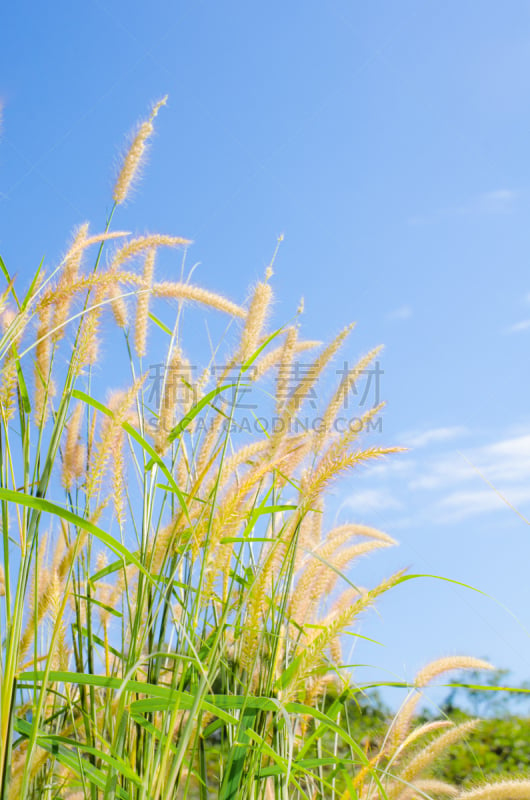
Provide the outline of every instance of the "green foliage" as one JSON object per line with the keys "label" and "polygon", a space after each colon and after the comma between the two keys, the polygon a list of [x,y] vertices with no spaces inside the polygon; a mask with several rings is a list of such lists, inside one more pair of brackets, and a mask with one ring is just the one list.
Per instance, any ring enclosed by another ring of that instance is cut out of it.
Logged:
{"label": "green foliage", "polygon": [[[514,711],[520,707],[523,712],[528,708],[530,701],[527,681],[515,686],[511,685],[509,669],[498,669],[486,675],[475,671],[456,677],[453,686],[441,704],[441,713],[458,722],[471,717],[483,717],[481,724],[465,743],[458,743],[447,756],[438,763],[435,770],[436,776],[456,785],[467,786],[491,777],[517,776],[530,770],[530,717]],[[433,716],[424,714],[422,718],[427,719]]]}
{"label": "green foliage", "polygon": [[[465,743],[458,743],[445,758],[438,763],[434,771],[437,777],[459,786],[469,786],[481,780],[506,776],[514,777],[530,771],[530,719],[510,716],[501,719],[493,718],[482,721],[477,730],[473,732]],[[460,713],[460,720],[465,716]]]}

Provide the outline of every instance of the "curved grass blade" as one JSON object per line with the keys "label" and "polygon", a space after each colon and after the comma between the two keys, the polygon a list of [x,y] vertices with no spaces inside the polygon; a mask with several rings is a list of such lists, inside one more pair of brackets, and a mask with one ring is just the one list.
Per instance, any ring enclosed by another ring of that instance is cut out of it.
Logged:
{"label": "curved grass blade", "polygon": [[113,537],[91,522],[61,506],[44,498],[28,495],[22,492],[0,488],[0,499],[1,499],[34,509],[42,513],[49,513],[60,518],[93,535],[114,552],[125,560],[127,564],[132,564],[138,568],[153,585],[157,586],[156,582],[137,556],[131,552]]}

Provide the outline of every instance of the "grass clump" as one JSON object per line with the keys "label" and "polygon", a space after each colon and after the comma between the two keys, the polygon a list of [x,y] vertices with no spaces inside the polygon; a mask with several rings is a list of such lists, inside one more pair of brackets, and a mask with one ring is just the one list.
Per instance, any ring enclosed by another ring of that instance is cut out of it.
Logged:
{"label": "grass clump", "polygon": [[[0,791],[2,798],[248,798],[398,798],[457,795],[457,789],[428,776],[435,759],[476,724],[433,724],[412,731],[416,696],[405,702],[375,755],[365,750],[343,723],[343,708],[357,692],[342,669],[341,636],[380,595],[404,580],[400,572],[369,589],[340,584],[350,566],[365,553],[395,544],[386,533],[351,522],[328,531],[323,514],[325,491],[338,476],[396,449],[365,445],[362,435],[380,411],[377,406],[341,433],[334,424],[348,390],[378,354],[376,349],[349,371],[322,412],[320,427],[299,432],[297,426],[304,404],[350,333],[351,325],[317,353],[303,377],[290,386],[289,377],[298,354],[315,349],[317,343],[300,339],[297,321],[271,333],[266,325],[273,296],[270,267],[243,306],[188,281],[160,280],[159,255],[163,249],[187,248],[187,238],[158,234],[136,237],[110,228],[115,209],[126,199],[162,101],[139,128],[115,186],[113,209],[102,234],[91,235],[88,224],[80,225],[61,264],[47,277],[40,268],[22,300],[3,262],[6,287],[1,298],[0,497],[3,532]],[[190,303],[214,309],[240,326],[221,365],[213,356],[199,376],[193,375],[182,308]],[[112,314],[128,359],[128,384],[100,396],[101,342]],[[250,436],[240,411],[243,394],[260,389],[277,424],[269,430],[261,422]],[[145,362],[153,336],[166,347],[158,394],[154,396]],[[418,676],[419,688],[448,669],[486,666],[473,658],[438,661]],[[178,305],[173,326],[164,324],[159,308],[169,301]],[[333,686],[334,701],[325,701]]]}

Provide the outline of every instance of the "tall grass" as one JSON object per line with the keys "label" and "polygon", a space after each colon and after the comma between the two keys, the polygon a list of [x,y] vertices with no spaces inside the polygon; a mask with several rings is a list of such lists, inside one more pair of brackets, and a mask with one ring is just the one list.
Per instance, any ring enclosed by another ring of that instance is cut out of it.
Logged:
{"label": "tall grass", "polygon": [[[418,694],[413,693],[398,712],[375,758],[349,735],[343,701],[357,691],[342,666],[341,636],[374,601],[405,578],[400,572],[367,590],[345,578],[352,564],[366,553],[395,544],[386,533],[352,522],[330,530],[324,525],[324,498],[331,483],[340,476],[395,450],[365,443],[365,433],[381,408],[369,409],[357,424],[339,432],[334,424],[348,393],[379,352],[375,350],[349,370],[322,410],[317,428],[300,432],[297,423],[310,396],[350,334],[350,325],[326,347],[301,339],[297,320],[270,332],[267,322],[272,300],[272,264],[243,307],[189,281],[160,280],[158,262],[161,249],[187,249],[186,238],[160,234],[135,237],[110,227],[134,180],[162,101],[135,133],[114,190],[114,205],[103,234],[92,235],[87,224],[79,227],[63,260],[49,276],[40,268],[25,295],[20,298],[6,266],[0,262],[7,283],[1,299],[0,492],[3,537],[0,774],[1,798],[223,798],[401,798],[457,795],[457,790],[427,777],[435,758],[476,724],[431,723],[419,729],[412,727]],[[185,350],[188,336],[181,312],[186,303],[207,307],[235,322],[238,337],[227,338],[232,350],[214,370],[216,355],[196,377]],[[103,396],[98,394],[101,339],[112,316],[129,362],[129,383]],[[418,688],[450,669],[488,667],[477,659],[456,657],[435,662],[416,676]],[[271,429],[255,413],[251,432],[240,411],[243,396],[263,397],[265,413],[276,416]],[[461,797],[530,797],[529,782],[483,788]],[[166,347],[158,394],[149,382],[149,345],[154,340]],[[317,351],[299,382],[290,380],[298,356]],[[160,308],[178,304],[173,327],[162,321]]]}

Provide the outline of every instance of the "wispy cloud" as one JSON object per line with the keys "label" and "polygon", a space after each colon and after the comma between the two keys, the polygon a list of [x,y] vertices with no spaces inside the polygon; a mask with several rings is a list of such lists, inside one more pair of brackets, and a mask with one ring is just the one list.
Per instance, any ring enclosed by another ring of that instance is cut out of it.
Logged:
{"label": "wispy cloud", "polygon": [[451,427],[442,427],[420,431],[407,432],[398,437],[402,441],[404,446],[416,449],[435,443],[446,442],[466,435],[468,431],[464,426],[453,426]]}
{"label": "wispy cloud", "polygon": [[455,491],[440,500],[436,505],[438,521],[446,523],[453,522],[458,522],[480,514],[495,512],[506,508],[506,500],[515,507],[521,508],[530,504],[530,487],[518,487],[512,489],[507,496],[488,488],[465,491]]}
{"label": "wispy cloud", "polygon": [[375,475],[379,478],[397,476],[404,479],[413,475],[418,466],[415,460],[408,454],[405,455],[401,454],[393,459],[383,461],[375,462],[368,468],[370,477]]}
{"label": "wispy cloud", "polygon": [[485,192],[478,195],[467,205],[462,206],[459,210],[461,214],[478,213],[494,214],[501,213],[505,213],[512,210],[515,201],[518,195],[517,191],[506,189],[501,189],[493,191]]}
{"label": "wispy cloud", "polygon": [[[477,446],[468,446],[473,432],[459,425],[417,431],[398,437],[412,450],[394,461],[397,468],[392,470],[392,462],[374,466],[363,475],[364,487],[346,500],[345,506],[356,512],[366,514],[387,510],[399,511],[409,526],[413,524],[430,524],[455,522],[507,509],[506,501],[524,514],[530,507],[530,432],[528,428]],[[464,436],[465,446],[459,446]],[[398,518],[394,524],[401,526]]]}
{"label": "wispy cloud", "polygon": [[346,509],[362,514],[383,510],[398,509],[402,508],[402,504],[394,497],[385,490],[381,489],[365,489],[353,493],[346,498],[341,505],[341,510]]}
{"label": "wispy cloud", "polygon": [[506,329],[506,333],[511,334],[515,333],[519,333],[530,329],[530,319],[526,319],[513,324]]}
{"label": "wispy cloud", "polygon": [[395,309],[387,314],[387,320],[392,321],[403,321],[409,319],[412,315],[412,308],[408,305],[404,305]]}
{"label": "wispy cloud", "polygon": [[430,214],[413,216],[408,219],[409,224],[416,225],[434,223],[447,218],[467,216],[496,215],[510,213],[513,209],[519,194],[516,190],[504,188],[479,193],[464,203],[436,210]]}
{"label": "wispy cloud", "polygon": [[421,475],[410,480],[409,489],[442,489],[460,485],[464,482],[475,479],[482,480],[481,475],[501,490],[515,488],[521,483],[530,482],[530,434],[504,439],[485,446],[467,449],[466,451],[454,451],[429,458],[422,466]]}

